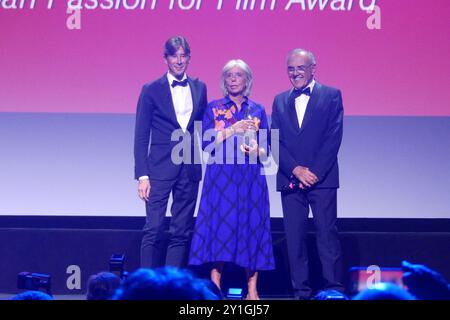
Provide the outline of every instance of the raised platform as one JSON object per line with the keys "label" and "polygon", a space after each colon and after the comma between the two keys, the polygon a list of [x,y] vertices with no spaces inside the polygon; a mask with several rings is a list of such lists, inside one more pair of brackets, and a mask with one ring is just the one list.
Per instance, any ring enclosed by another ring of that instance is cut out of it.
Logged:
{"label": "raised platform", "polygon": [[[107,270],[110,256],[114,253],[124,253],[126,257],[125,269],[132,271],[139,267],[139,253],[141,237],[140,229],[144,222],[144,218],[72,217],[0,217],[0,254],[1,260],[0,293],[17,293],[17,273],[25,271],[50,274],[52,278],[52,289],[54,294],[63,294],[78,295],[85,293],[87,279],[91,274]],[[381,267],[399,267],[402,260],[425,264],[443,274],[446,278],[450,280],[450,256],[447,251],[450,246],[450,219],[339,219],[339,225],[344,256],[344,267],[346,271],[353,266],[362,266],[377,265]],[[259,289],[262,297],[288,297],[292,294],[288,266],[285,238],[281,218],[272,218],[273,241],[277,270],[260,273]],[[314,229],[311,222],[308,244],[310,254],[312,283],[316,288],[320,288],[320,266],[314,241]],[[229,265],[224,272],[224,290],[228,287],[245,287],[245,275],[243,269]],[[205,267],[192,270],[201,276],[208,276],[208,271]]]}

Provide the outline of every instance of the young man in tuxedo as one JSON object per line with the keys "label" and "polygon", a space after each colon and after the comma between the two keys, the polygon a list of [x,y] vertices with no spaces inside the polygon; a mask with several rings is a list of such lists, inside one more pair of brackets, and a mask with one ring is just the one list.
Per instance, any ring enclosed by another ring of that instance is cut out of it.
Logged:
{"label": "young man in tuxedo", "polygon": [[276,96],[273,104],[271,129],[279,129],[279,152],[277,180],[277,190],[281,192],[281,196],[292,282],[296,297],[300,299],[308,299],[312,294],[308,279],[308,256],[306,247],[307,225],[309,210],[311,208],[316,229],[316,237],[319,256],[321,261],[325,288],[343,291],[341,270],[342,254],[336,226],[337,216],[337,191],[339,183],[337,155],[341,144],[343,128],[343,108],[340,90],[320,84],[314,78],[316,70],[316,60],[311,52],[301,49],[294,49],[289,54],[287,60],[287,73],[293,88]]}
{"label": "young man in tuxedo", "polygon": [[160,246],[165,234],[164,225],[164,220],[170,194],[172,194],[171,218],[167,251],[165,264],[170,266],[181,267],[185,266],[185,259],[188,241],[193,227],[193,216],[196,204],[199,182],[202,176],[201,165],[193,162],[194,156],[190,151],[182,155],[182,162],[172,159],[172,149],[180,142],[171,140],[173,131],[181,132],[183,137],[188,139],[192,153],[196,153],[195,146],[194,121],[201,121],[207,104],[207,94],[205,84],[198,80],[188,77],[186,73],[190,60],[190,46],[184,37],[176,36],[167,40],[164,47],[164,58],[168,68],[168,72],[158,79],[143,86],[139,99],[137,107],[134,148],[135,164],[135,177],[138,181],[138,193],[140,198],[145,201],[146,209],[146,222],[141,247],[141,266],[149,268],[160,266],[161,254],[164,249]]}

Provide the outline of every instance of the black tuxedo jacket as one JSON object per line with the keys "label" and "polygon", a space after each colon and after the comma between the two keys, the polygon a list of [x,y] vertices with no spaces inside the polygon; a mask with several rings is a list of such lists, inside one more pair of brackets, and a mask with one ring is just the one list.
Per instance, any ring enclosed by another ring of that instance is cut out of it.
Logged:
{"label": "black tuxedo jacket", "polygon": [[[337,155],[341,144],[343,131],[343,111],[342,98],[340,90],[316,82],[308,103],[301,128],[299,128],[297,116],[292,98],[290,98],[292,90],[281,93],[275,97],[272,110],[272,122],[271,129],[279,129],[279,152],[277,180],[277,190],[281,191],[282,187],[288,184],[294,168],[299,165],[307,167],[320,179],[314,188],[339,188],[339,179]],[[275,160],[278,155],[272,150]]]}
{"label": "black tuxedo jacket", "polygon": [[[135,179],[147,175],[150,179],[163,180],[171,180],[177,177],[181,168],[181,164],[177,164],[172,161],[171,156],[173,147],[179,143],[179,141],[171,141],[171,136],[173,131],[181,128],[177,120],[166,73],[164,76],[157,80],[144,85],[141,92],[137,106],[134,147],[135,165]],[[192,95],[193,109],[187,128],[191,138],[188,142],[191,149],[191,155],[183,154],[183,156],[189,157],[190,160],[183,164],[188,170],[189,178],[194,181],[200,181],[202,175],[201,168],[201,164],[194,164],[194,150],[197,145],[196,143],[194,147],[194,121],[202,121],[203,114],[207,105],[207,94],[205,84],[197,79],[193,79],[188,77],[188,81]]]}

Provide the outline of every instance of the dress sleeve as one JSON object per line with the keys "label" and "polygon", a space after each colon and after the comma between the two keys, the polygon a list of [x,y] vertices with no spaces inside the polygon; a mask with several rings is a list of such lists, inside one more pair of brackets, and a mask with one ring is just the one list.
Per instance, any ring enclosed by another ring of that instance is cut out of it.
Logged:
{"label": "dress sleeve", "polygon": [[214,103],[209,103],[204,114],[202,122],[203,133],[202,136],[202,147],[204,151],[205,150],[207,146],[211,144],[215,144],[215,140],[216,138],[217,132],[215,129],[215,121],[216,121],[213,109],[215,105]]}

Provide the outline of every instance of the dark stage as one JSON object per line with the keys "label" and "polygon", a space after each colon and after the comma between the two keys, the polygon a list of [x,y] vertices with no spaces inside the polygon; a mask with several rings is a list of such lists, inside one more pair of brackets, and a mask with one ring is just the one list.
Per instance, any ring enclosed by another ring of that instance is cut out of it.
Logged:
{"label": "dark stage", "polygon": [[[26,271],[51,275],[52,293],[58,295],[68,295],[76,297],[85,293],[88,277],[92,274],[109,269],[109,260],[112,254],[119,253],[125,254],[125,270],[132,271],[139,267],[139,253],[141,237],[141,229],[145,218],[89,217],[24,217],[2,216],[0,220],[0,253],[2,264],[0,276],[0,294],[11,294],[17,292],[17,276],[19,272]],[[424,264],[450,278],[450,219],[339,219],[340,236],[344,255],[344,270],[348,271],[352,266],[362,266],[377,265],[381,267],[399,267],[402,260]],[[259,291],[262,298],[279,299],[289,299],[292,295],[282,218],[272,218],[272,228],[273,244],[277,269],[260,273]],[[312,284],[316,289],[320,289],[320,263],[315,249],[314,228],[310,220],[310,231],[308,235]],[[245,287],[245,274],[243,269],[227,264],[223,278],[224,290],[230,287]],[[208,276],[208,268],[194,268],[193,272],[200,276]],[[346,285],[350,289],[348,272],[346,272]]]}

